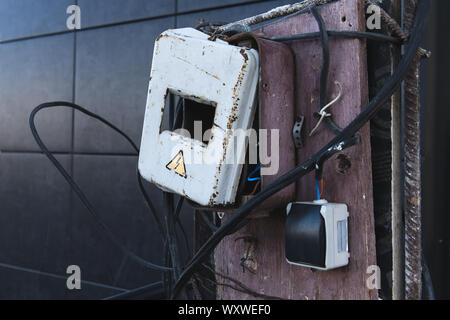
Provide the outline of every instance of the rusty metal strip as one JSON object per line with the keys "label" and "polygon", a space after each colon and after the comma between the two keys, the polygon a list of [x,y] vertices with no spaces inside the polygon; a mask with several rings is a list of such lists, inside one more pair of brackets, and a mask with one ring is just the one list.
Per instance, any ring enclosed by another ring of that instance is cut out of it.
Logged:
{"label": "rusty metal strip", "polygon": [[[420,113],[420,83],[419,79],[420,53],[418,52],[413,64],[405,79],[404,105],[404,127],[405,151],[404,149],[405,165],[404,169],[405,179],[404,183],[405,191],[405,299],[410,300],[417,300],[422,298],[422,246],[421,201],[421,163],[420,152],[421,148],[420,125],[421,120]],[[416,1],[405,1],[404,14],[404,21],[405,29],[407,33],[412,26],[416,9]]]}
{"label": "rusty metal strip", "polygon": [[[401,113],[402,90],[399,89],[391,98],[391,130],[392,152],[392,161],[391,200],[392,220],[391,224],[392,230],[392,263],[393,267],[392,274],[392,300],[404,300],[404,228],[403,205],[403,194],[401,186],[403,182],[402,171],[402,160],[401,123],[402,111]],[[402,14],[402,0],[393,0],[389,14],[400,22]],[[392,73],[401,56],[401,48],[391,47],[391,71]]]}
{"label": "rusty metal strip", "polygon": [[405,81],[405,187],[405,299],[421,299],[422,283],[421,277],[422,271],[422,267],[421,263],[422,259],[421,233],[422,229],[421,220],[421,174],[420,151],[420,132],[419,73],[420,57],[419,54],[416,58],[411,70],[408,74]]}

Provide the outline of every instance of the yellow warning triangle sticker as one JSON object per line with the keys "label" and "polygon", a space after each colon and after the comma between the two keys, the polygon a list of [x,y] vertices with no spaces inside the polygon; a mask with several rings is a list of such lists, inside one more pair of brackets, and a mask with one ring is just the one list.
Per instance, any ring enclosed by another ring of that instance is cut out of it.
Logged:
{"label": "yellow warning triangle sticker", "polygon": [[183,153],[182,149],[166,166],[166,168],[170,170],[174,170],[177,174],[185,178],[187,178],[186,173],[184,161]]}

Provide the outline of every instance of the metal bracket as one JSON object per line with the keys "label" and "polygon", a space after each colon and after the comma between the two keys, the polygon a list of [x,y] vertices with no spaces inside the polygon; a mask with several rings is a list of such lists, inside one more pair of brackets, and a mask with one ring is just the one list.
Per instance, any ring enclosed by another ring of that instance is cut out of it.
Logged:
{"label": "metal bracket", "polygon": [[303,147],[302,134],[302,130],[304,122],[304,116],[298,116],[295,123],[294,122],[293,131],[292,130],[293,134],[294,143],[296,148],[299,149]]}

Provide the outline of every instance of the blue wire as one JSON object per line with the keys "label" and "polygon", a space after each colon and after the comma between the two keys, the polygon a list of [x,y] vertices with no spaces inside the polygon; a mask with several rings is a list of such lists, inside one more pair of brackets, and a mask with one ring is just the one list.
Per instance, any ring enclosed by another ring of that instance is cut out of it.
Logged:
{"label": "blue wire", "polygon": [[252,177],[256,172],[260,170],[261,166],[259,163],[256,168],[250,173],[247,179],[249,181],[256,181],[261,180],[261,177],[254,177],[254,178]]}
{"label": "blue wire", "polygon": [[320,200],[321,197],[320,196],[319,179],[318,181],[316,178],[315,182],[316,194],[317,200]]}

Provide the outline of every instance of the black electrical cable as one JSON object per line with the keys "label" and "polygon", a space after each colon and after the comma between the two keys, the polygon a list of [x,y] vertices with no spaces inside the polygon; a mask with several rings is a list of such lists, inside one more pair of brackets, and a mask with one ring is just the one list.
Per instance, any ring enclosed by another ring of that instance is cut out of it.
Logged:
{"label": "black electrical cable", "polygon": [[[344,31],[326,30],[328,36],[335,37],[365,39],[377,41],[388,42],[395,44],[402,44],[402,40],[394,37],[379,33],[358,31]],[[272,37],[268,39],[273,41],[284,42],[299,40],[308,40],[318,38],[321,36],[321,32],[311,32],[313,33],[296,34],[285,36]]]}
{"label": "black electrical cable", "polygon": [[346,127],[317,153],[297,167],[280,177],[244,204],[237,210],[231,216],[210,238],[199,250],[191,260],[176,283],[173,291],[172,298],[177,298],[178,294],[204,259],[210,254],[221,240],[241,221],[255,208],[259,205],[266,199],[277,192],[294,182],[314,169],[317,162],[329,149],[339,146],[343,141],[350,138],[356,134],[379,110],[383,105],[394,93],[401,83],[413,61],[416,56],[424,30],[429,9],[429,0],[419,0],[417,11],[411,35],[407,49],[391,78],[386,82],[378,93],[368,105],[364,107],[358,116]]}
{"label": "black electrical cable", "polygon": [[178,278],[181,271],[181,266],[179,262],[175,230],[174,222],[173,201],[173,194],[168,192],[163,192],[164,200],[166,207],[167,211],[165,217],[165,226],[166,228],[168,249],[170,254],[170,258],[172,265],[172,271],[174,279]]}
{"label": "black electrical cable", "polygon": [[170,296],[172,289],[172,285],[173,279],[177,279],[180,271],[180,266],[178,260],[178,256],[176,248],[176,234],[175,230],[171,228],[172,224],[173,214],[173,194],[167,192],[163,192],[163,200],[165,204],[166,210],[164,217],[164,224],[166,235],[167,240],[164,247],[165,257],[165,266],[173,268],[170,273],[168,272],[163,275],[163,281],[164,287],[167,292],[168,296]]}
{"label": "black electrical cable", "polygon": [[[199,205],[192,201],[193,200],[186,199],[188,204],[195,210],[202,211],[209,211],[204,209],[208,207],[206,207]],[[231,230],[229,234],[230,235],[241,229],[243,227],[250,221],[249,219],[245,219],[242,221],[237,225],[236,224],[236,228]],[[229,209],[231,208],[226,208]],[[237,207],[236,209],[238,209]],[[219,210],[220,212],[220,209]]]}
{"label": "black electrical cable", "polygon": [[339,145],[339,148],[331,148],[325,153],[322,156],[317,162],[315,168],[315,179],[317,180],[321,180],[323,176],[323,170],[324,162],[330,158],[332,156],[337,153],[341,151],[357,144],[360,142],[360,136],[356,135],[352,137],[343,141],[341,145]]}
{"label": "black electrical cable", "polygon": [[138,152],[138,148],[131,139],[125,133],[103,118],[73,103],[61,101],[53,102],[44,103],[34,108],[30,115],[29,123],[32,134],[38,145],[43,152],[62,175],[79,198],[83,204],[92,216],[100,228],[115,245],[120,248],[125,255],[131,258],[140,264],[148,268],[160,271],[170,271],[172,269],[148,261],[135,254],[123,245],[109,228],[101,219],[90,202],[77,184],[60,163],[48,149],[41,139],[36,129],[34,121],[36,114],[42,109],[54,107],[69,107],[77,110],[100,121],[121,135],[130,143],[134,150]]}
{"label": "black electrical cable", "polygon": [[222,22],[204,22],[197,24],[195,27],[196,30],[200,30],[206,27],[209,27],[211,29],[213,27],[221,26],[226,24],[228,23]]}
{"label": "black electrical cable", "polygon": [[164,295],[163,283],[160,281],[158,282],[154,282],[141,287],[124,292],[111,296],[107,297],[101,300],[122,300],[151,299],[153,300],[162,299]]}
{"label": "black electrical cable", "polygon": [[206,211],[200,211],[199,214],[204,224],[214,232],[215,231],[219,228],[213,224],[208,218],[206,215],[209,213]]}
{"label": "black electrical cable", "polygon": [[177,205],[175,211],[175,215],[176,219],[180,219],[179,218],[181,211],[184,201],[185,198],[181,196],[180,197],[177,203]]}
{"label": "black electrical cable", "polygon": [[195,29],[207,34],[213,37],[216,35],[216,31],[215,27],[221,26],[226,24],[228,23],[220,22],[202,22],[195,27]]}
{"label": "black electrical cable", "polygon": [[[176,231],[176,223],[178,223],[183,232],[184,229],[179,219],[179,215],[182,206],[183,200],[179,200],[176,210],[178,211],[174,211],[174,194],[169,192],[163,192],[163,196],[166,206],[167,211],[165,217],[165,223],[167,238],[166,244],[167,242],[166,250],[168,250],[170,259],[167,259],[168,257],[166,253],[166,266],[169,262],[173,268],[172,271],[172,280],[178,279],[182,268],[178,245],[178,239]],[[179,114],[182,106],[184,109],[184,99],[180,98],[176,106],[174,108],[174,97],[172,94],[169,101],[169,128],[174,130],[179,118]],[[183,291],[183,299],[187,294]],[[169,287],[169,293],[172,287],[170,283]]]}
{"label": "black electrical cable", "polygon": [[[321,110],[327,103],[327,89],[329,72],[330,60],[330,55],[328,35],[326,28],[325,23],[322,17],[315,6],[311,6],[310,10],[314,17],[319,27],[320,37],[322,45],[322,65],[320,77],[320,90],[319,101],[320,105],[319,110]],[[324,119],[330,130],[336,134],[338,134],[343,130],[337,126],[332,119],[331,116],[328,116]]]}
{"label": "black electrical cable", "polygon": [[187,252],[191,252],[188,239],[187,234],[183,225],[181,222],[180,217],[181,210],[184,202],[184,197],[180,197],[175,210],[175,218],[180,229],[182,233],[184,239]]}
{"label": "black electrical cable", "polygon": [[[164,289],[166,293],[166,298],[170,298],[172,294],[172,291],[173,277],[171,272],[164,272],[162,275],[162,280]],[[166,241],[164,245],[164,262],[166,266],[170,266],[171,264],[170,255],[168,246],[168,242]]]}
{"label": "black electrical cable", "polygon": [[164,242],[166,237],[165,235],[164,230],[164,229],[158,215],[156,214],[156,210],[147,193],[143,184],[142,177],[138,169],[136,171],[137,173],[138,185],[143,196],[150,210],[157,225],[159,231],[164,238]]}
{"label": "black electrical cable", "polygon": [[[251,29],[251,31],[258,30],[267,27],[271,25],[276,24],[289,19],[296,16],[302,15],[308,12],[309,12],[309,7],[304,7],[303,9],[293,12],[289,14],[280,16],[269,20],[265,20],[256,24],[254,24],[250,25]],[[316,5],[319,8],[323,8],[332,4],[341,1],[339,0],[331,0],[325,3]],[[299,1],[294,1],[297,2]]]}
{"label": "black electrical cable", "polygon": [[[80,106],[67,102],[57,102],[53,103],[48,103],[48,107],[54,107],[58,106],[69,107],[73,108],[100,121],[114,130],[123,136],[131,145],[134,150],[139,154],[139,149],[134,143],[125,133],[109,122],[96,114],[89,111],[85,109]],[[154,206],[147,193],[143,184],[142,177],[138,169],[137,168],[136,173],[139,188],[151,212],[159,230],[165,241],[167,241],[167,236]],[[175,212],[176,220],[183,234],[186,244],[189,253],[189,246],[186,233],[179,219],[179,215],[181,208],[183,197],[179,202]],[[175,123],[177,122],[183,99],[180,99],[177,105]],[[165,271],[170,271],[173,269],[165,266]],[[45,107],[38,106],[36,109],[40,108],[36,112]],[[33,133],[33,124],[29,125]],[[115,243],[116,245],[120,245],[118,239]],[[111,230],[109,230],[110,234],[114,236]],[[36,137],[40,139],[38,134]],[[72,184],[68,183],[73,187]],[[132,251],[130,254],[133,255]],[[62,175],[66,178],[64,174]],[[78,197],[80,195],[77,193]],[[154,266],[161,267],[157,265]],[[158,269],[160,271],[164,270]],[[57,165],[58,171],[59,169]],[[49,105],[54,104],[56,105]],[[30,117],[31,120],[31,114]]]}

